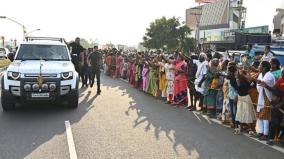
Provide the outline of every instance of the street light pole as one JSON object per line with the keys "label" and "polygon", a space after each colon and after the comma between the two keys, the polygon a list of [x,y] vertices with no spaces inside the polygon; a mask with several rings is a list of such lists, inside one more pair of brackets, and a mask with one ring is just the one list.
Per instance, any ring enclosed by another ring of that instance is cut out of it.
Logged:
{"label": "street light pole", "polygon": [[192,13],[190,13],[190,15],[194,15],[196,19],[196,24],[195,35],[195,39],[197,43],[197,46],[195,47],[199,48],[200,38],[200,20],[202,13],[199,13],[203,10],[202,9],[200,5],[200,4],[199,2],[199,6],[198,6],[194,8],[193,9],[194,12]]}
{"label": "street light pole", "polygon": [[38,31],[40,31],[40,29],[36,29],[34,30],[27,33],[26,32],[26,36],[27,36],[32,33]]}
{"label": "street light pole", "polygon": [[21,26],[23,31],[23,38],[25,41],[26,33],[26,27],[22,24],[6,16],[0,16],[0,19],[7,19]]}

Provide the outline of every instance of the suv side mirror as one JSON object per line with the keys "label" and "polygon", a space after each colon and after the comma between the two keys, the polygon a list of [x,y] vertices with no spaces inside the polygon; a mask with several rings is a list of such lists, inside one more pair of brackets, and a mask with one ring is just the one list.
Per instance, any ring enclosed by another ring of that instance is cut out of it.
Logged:
{"label": "suv side mirror", "polygon": [[12,52],[7,55],[8,59],[12,62],[14,61],[14,53]]}

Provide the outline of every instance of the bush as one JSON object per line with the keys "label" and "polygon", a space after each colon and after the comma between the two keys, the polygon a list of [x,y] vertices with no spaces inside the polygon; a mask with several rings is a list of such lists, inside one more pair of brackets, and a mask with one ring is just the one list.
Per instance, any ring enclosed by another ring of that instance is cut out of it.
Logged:
{"label": "bush", "polygon": [[9,64],[12,62],[8,59],[0,59],[0,68],[3,68],[9,66]]}

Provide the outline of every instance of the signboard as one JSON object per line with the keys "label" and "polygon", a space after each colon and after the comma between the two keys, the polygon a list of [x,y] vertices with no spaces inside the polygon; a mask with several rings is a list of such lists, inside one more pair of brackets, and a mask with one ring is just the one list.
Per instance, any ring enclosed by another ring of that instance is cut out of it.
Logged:
{"label": "signboard", "polygon": [[195,0],[196,3],[213,3],[219,1],[217,0]]}
{"label": "signboard", "polygon": [[224,33],[224,41],[231,42],[235,42],[235,32],[231,30],[225,30]]}
{"label": "signboard", "polygon": [[238,29],[237,32],[248,33],[269,33],[269,26],[258,26],[260,27],[255,27],[240,29]]}

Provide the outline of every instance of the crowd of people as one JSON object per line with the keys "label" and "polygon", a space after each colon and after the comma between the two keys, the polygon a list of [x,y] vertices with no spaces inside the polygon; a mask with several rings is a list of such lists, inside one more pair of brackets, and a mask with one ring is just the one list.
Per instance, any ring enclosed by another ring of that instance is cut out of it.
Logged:
{"label": "crowd of people", "polygon": [[198,111],[209,116],[211,118],[218,118],[225,124],[229,123],[235,134],[247,133],[253,137],[266,141],[270,145],[277,143],[283,146],[284,132],[284,122],[283,118],[284,112],[284,69],[281,70],[280,61],[276,58],[274,58],[269,46],[265,47],[263,55],[256,55],[250,44],[246,53],[241,55],[240,60],[233,55],[208,52],[183,53],[179,52],[171,53],[164,53],[160,50],[153,52],[123,52],[116,49],[108,50],[98,50],[97,45],[93,48],[85,49],[79,45],[79,39],[73,43],[69,44],[73,57],[75,68],[79,72],[83,87],[93,86],[95,76],[97,80],[97,93],[101,94],[100,85],[100,75],[101,69],[108,76],[112,78],[123,79],[127,80],[132,86],[154,97],[165,101],[165,103],[177,107],[184,106],[191,111]]}
{"label": "crowd of people", "polygon": [[184,106],[191,111],[199,111],[207,115],[212,118],[218,118],[225,123],[230,122],[235,134],[247,133],[253,137],[266,141],[271,145],[277,141],[281,145],[283,142],[284,124],[283,117],[284,100],[282,100],[284,89],[284,71],[281,70],[279,60],[274,58],[269,46],[266,47],[263,55],[256,55],[250,45],[246,54],[242,54],[240,62],[233,56],[225,56],[221,54],[209,52],[205,53],[192,53],[186,54],[178,52],[171,54],[167,54],[163,53],[159,50],[153,52],[123,53],[117,50],[106,51],[103,55],[104,73],[112,78],[125,79],[134,87],[156,98],[164,100],[166,104],[170,104],[176,107]]}

